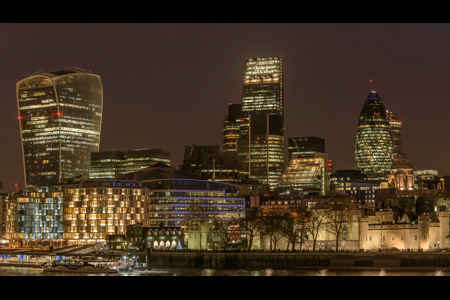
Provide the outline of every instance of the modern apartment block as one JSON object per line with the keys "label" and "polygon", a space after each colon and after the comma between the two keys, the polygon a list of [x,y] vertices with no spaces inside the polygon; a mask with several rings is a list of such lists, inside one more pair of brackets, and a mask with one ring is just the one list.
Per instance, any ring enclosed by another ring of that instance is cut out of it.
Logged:
{"label": "modern apartment block", "polygon": [[31,75],[17,82],[16,87],[17,103],[23,153],[23,164],[26,188],[56,184],[70,178],[78,177],[89,178],[89,153],[99,150],[102,117],[103,89],[101,77],[84,70],[73,68],[72,69],[53,72],[44,72]]}

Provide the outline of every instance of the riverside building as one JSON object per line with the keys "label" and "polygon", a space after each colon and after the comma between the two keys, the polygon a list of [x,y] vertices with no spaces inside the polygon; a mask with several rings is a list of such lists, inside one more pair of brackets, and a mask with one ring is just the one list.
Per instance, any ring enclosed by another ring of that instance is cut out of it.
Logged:
{"label": "riverside building", "polygon": [[102,115],[103,95],[102,82],[100,76],[75,68],[53,72],[45,72],[34,74],[19,81],[16,85],[18,116],[20,126],[25,182],[26,187],[46,186],[56,184],[68,178],[79,177],[88,178],[89,172],[89,153],[99,150]]}
{"label": "riverside building", "polygon": [[63,243],[63,185],[56,185],[54,186],[43,186],[20,193],[14,194],[12,199],[7,205],[6,230],[11,245],[16,246],[25,246],[46,245],[50,244],[59,245]]}
{"label": "riverside building", "polygon": [[107,235],[122,234],[126,234],[126,226],[144,222],[147,218],[148,190],[142,187],[139,181],[131,180],[103,179],[91,179],[82,182],[78,185],[64,189],[64,214],[63,225],[64,229],[63,236],[64,240],[69,244],[78,244],[105,243]]}
{"label": "riverside building", "polygon": [[205,180],[181,178],[170,178],[166,179],[161,179],[143,180],[142,185],[149,190],[148,221],[148,226],[156,226],[160,225],[169,226],[187,226],[207,223],[211,224],[216,221],[221,222],[225,222],[244,217],[245,211],[245,198],[239,196],[239,187],[233,184],[221,182],[216,182]]}

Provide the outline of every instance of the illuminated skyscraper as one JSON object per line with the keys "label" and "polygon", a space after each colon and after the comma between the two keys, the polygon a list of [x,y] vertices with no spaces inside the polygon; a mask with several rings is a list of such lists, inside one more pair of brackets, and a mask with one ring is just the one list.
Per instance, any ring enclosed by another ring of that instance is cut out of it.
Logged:
{"label": "illuminated skyscraper", "polygon": [[90,158],[89,153],[99,150],[102,114],[103,90],[101,78],[84,70],[74,68],[67,70],[34,74],[20,81],[16,85],[17,101],[23,151],[25,187],[49,185],[57,183],[69,178],[80,176],[87,179],[89,175]]}
{"label": "illuminated skyscraper", "polygon": [[394,156],[402,153],[402,121],[399,120],[398,114],[394,113],[390,111],[386,110],[389,120],[391,131],[393,143],[393,152]]}
{"label": "illuminated skyscraper", "polygon": [[228,108],[229,110],[228,115],[225,116],[225,121],[223,127],[223,152],[232,152],[236,153],[237,150],[236,143],[239,138],[240,134],[240,126],[242,122],[242,104],[236,104],[230,103]]}
{"label": "illuminated skyscraper", "polygon": [[366,175],[368,180],[386,180],[391,168],[393,157],[393,147],[392,136],[388,117],[384,105],[376,91],[372,91],[366,99],[360,114],[356,135],[354,158],[354,168]]}
{"label": "illuminated skyscraper", "polygon": [[284,166],[284,114],[282,57],[278,56],[276,57],[270,57],[246,59],[245,66],[242,109],[243,117],[243,121],[240,127],[240,136],[237,142],[237,148],[240,165],[249,170],[249,177],[262,183],[268,183],[271,189],[275,188],[280,177]]}

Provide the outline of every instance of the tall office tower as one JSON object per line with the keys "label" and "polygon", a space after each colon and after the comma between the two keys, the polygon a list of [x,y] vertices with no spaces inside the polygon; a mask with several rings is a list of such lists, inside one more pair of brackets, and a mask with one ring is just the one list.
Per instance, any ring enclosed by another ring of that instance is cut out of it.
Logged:
{"label": "tall office tower", "polygon": [[361,112],[357,128],[355,144],[354,159],[354,169],[359,170],[366,175],[368,180],[387,180],[387,175],[389,174],[393,160],[393,149],[392,136],[388,117],[384,105],[376,91],[372,91],[366,99]]}
{"label": "tall office tower", "polygon": [[170,156],[170,152],[159,149],[149,149],[143,148],[145,149],[138,149],[128,150],[126,156],[126,173],[136,172],[148,167],[156,163],[161,162],[170,166],[171,164]]}
{"label": "tall office tower", "polygon": [[237,148],[236,143],[239,138],[240,134],[240,128],[242,121],[243,123],[242,116],[242,104],[236,104],[230,103],[228,107],[228,115],[225,116],[225,121],[223,127],[223,152],[236,152]]}
{"label": "tall office tower", "polygon": [[89,174],[89,166],[90,162],[89,153],[99,150],[102,114],[103,94],[102,82],[100,76],[89,73],[83,70],[74,68],[70,70],[38,73],[21,80],[16,84],[17,100],[23,152],[25,187],[49,185],[60,182],[64,179],[80,176],[87,178]]}
{"label": "tall office tower", "polygon": [[243,121],[240,127],[240,137],[237,143],[238,156],[240,164],[245,168],[249,170],[249,177],[254,180],[269,184],[271,189],[275,189],[282,172],[284,165],[284,114],[282,57],[270,57],[246,59],[245,64],[242,111],[243,113]]}
{"label": "tall office tower", "polygon": [[314,156],[315,153],[325,153],[325,140],[318,137],[313,136],[311,137],[298,137],[288,138],[288,161],[290,161],[293,154],[297,154],[303,156]]}
{"label": "tall office tower", "polygon": [[89,178],[115,178],[116,173],[126,173],[126,156],[125,152],[116,150],[112,150],[113,151],[92,152],[91,155],[89,175]]}
{"label": "tall office tower", "polygon": [[387,115],[388,115],[390,127],[391,127],[391,131],[393,143],[393,152],[394,156],[402,153],[402,121],[399,120],[398,114],[394,113],[390,111],[386,110]]}

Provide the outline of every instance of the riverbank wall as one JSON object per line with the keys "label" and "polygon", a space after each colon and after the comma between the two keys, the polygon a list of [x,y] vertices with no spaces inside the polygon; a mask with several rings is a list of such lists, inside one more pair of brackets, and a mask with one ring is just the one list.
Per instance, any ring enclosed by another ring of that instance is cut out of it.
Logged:
{"label": "riverbank wall", "polygon": [[154,268],[227,268],[250,269],[270,268],[279,269],[291,269],[309,267],[347,268],[362,267],[387,268],[430,267],[450,267],[450,253],[433,252],[423,253],[311,253],[207,253],[174,253],[154,252],[152,253],[147,253],[147,266]]}

